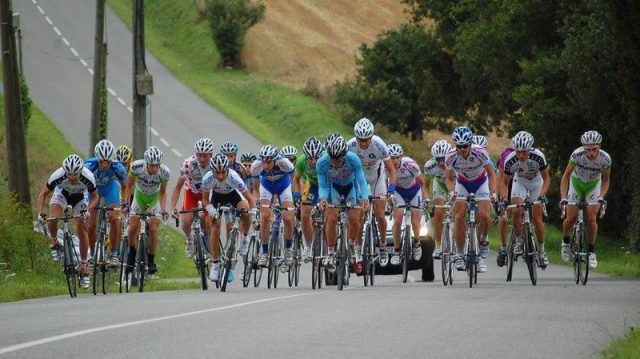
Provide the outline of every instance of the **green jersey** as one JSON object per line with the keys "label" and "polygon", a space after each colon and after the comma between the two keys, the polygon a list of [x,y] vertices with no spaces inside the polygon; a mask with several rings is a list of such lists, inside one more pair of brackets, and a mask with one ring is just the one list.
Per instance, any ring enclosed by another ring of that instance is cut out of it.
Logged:
{"label": "green jersey", "polygon": [[[318,184],[317,173],[315,166],[311,166],[307,160],[306,155],[303,155],[298,158],[295,165],[296,173],[305,179],[305,181],[315,186],[319,185]],[[323,151],[322,155],[326,154]]]}

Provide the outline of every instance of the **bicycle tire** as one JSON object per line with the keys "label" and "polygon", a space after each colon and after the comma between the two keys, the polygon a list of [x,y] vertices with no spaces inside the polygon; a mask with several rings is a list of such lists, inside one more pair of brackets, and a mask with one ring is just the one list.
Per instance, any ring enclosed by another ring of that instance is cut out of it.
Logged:
{"label": "bicycle tire", "polygon": [[370,272],[369,263],[371,259],[369,250],[370,246],[370,229],[368,224],[365,228],[365,234],[364,238],[362,252],[363,250],[362,260],[363,272],[362,274],[363,278],[364,286],[367,287],[369,283],[369,270]]}
{"label": "bicycle tire", "polygon": [[588,280],[589,270],[589,266],[588,262],[589,258],[588,248],[586,238],[587,238],[586,231],[586,227],[583,223],[583,228],[581,232],[581,254],[583,254],[581,263],[582,263],[584,268],[581,271],[580,280],[582,285],[586,285]]}
{"label": "bicycle tire", "polygon": [[208,285],[207,281],[208,273],[207,267],[204,256],[203,247],[202,237],[197,230],[193,235],[193,240],[196,246],[195,265],[200,277],[201,286],[202,290],[208,290]]}
{"label": "bicycle tire", "polygon": [[528,269],[529,275],[532,285],[536,286],[537,282],[537,264],[535,258],[535,246],[533,242],[533,237],[530,230],[526,224],[524,230],[525,241],[524,245],[525,261]]}
{"label": "bicycle tire", "polygon": [[477,281],[476,274],[477,276],[477,262],[475,246],[475,226],[469,224],[468,233],[467,262],[467,268],[469,283],[469,288],[472,288]]}
{"label": "bicycle tire", "polygon": [[256,236],[255,247],[255,252],[252,265],[254,272],[253,276],[254,278],[253,283],[254,281],[254,288],[259,287],[263,273],[263,267],[258,265],[258,260],[261,250],[261,241],[258,241],[258,239]]}
{"label": "bicycle tire", "polygon": [[66,279],[69,293],[71,298],[77,297],[77,281],[76,266],[74,262],[74,257],[72,257],[72,242],[70,238],[68,233],[65,233],[63,244],[64,246],[63,250],[64,256],[64,264],[63,269]]}
{"label": "bicycle tire", "polygon": [[220,262],[220,273],[218,279],[219,284],[220,282],[219,288],[221,292],[226,292],[226,288],[228,283],[228,274],[230,269],[229,268],[228,259],[226,259]]}
{"label": "bicycle tire", "polygon": [[441,238],[441,252],[442,250],[441,259],[441,269],[443,285],[446,286],[449,284],[449,277],[451,274],[450,269],[451,265],[450,254],[450,245],[448,235],[448,226],[446,223],[443,227],[443,230]]}
{"label": "bicycle tire", "polygon": [[123,288],[125,292],[130,291],[126,287],[125,278],[126,280],[126,262],[128,251],[128,236],[122,236],[120,246],[120,256],[119,254],[120,265],[118,285],[118,289],[119,293],[123,293]]}
{"label": "bicycle tire", "polygon": [[91,274],[92,278],[92,291],[94,296],[97,295],[100,278],[101,264],[104,260],[104,256],[103,249],[99,247],[101,247],[101,241],[102,234],[99,234],[97,239],[94,245],[94,262],[93,269]]}
{"label": "bicycle tire", "polygon": [[253,263],[253,259],[255,255],[255,236],[252,235],[249,240],[247,255],[243,259],[243,287],[247,288],[251,280],[251,276],[253,269],[252,265]]}
{"label": "bicycle tire", "polygon": [[402,258],[401,256],[402,264],[402,283],[406,283],[408,278],[409,265],[409,261],[411,256],[411,248],[412,244],[410,234],[411,236],[411,231],[408,225],[403,229],[402,238],[402,247],[401,252]]}
{"label": "bicycle tire", "polygon": [[137,259],[138,267],[137,265],[138,285],[138,291],[143,293],[146,278],[147,264],[148,253],[147,252],[147,241],[146,234],[141,234],[137,252]]}
{"label": "bicycle tire", "polygon": [[276,258],[275,256],[275,261],[274,265],[275,265],[273,273],[274,274],[273,279],[273,288],[276,289],[277,287],[279,277],[279,273],[280,259],[282,251],[280,241],[278,241],[276,245],[275,252]]}
{"label": "bicycle tire", "polygon": [[[276,250],[277,242],[274,241],[272,237],[269,240],[269,249],[268,254],[269,252],[268,265],[267,288],[270,289],[275,279],[275,273],[279,269],[274,266],[276,266],[277,258],[275,258],[275,254]],[[271,237],[274,236],[273,232]]]}
{"label": "bicycle tire", "polygon": [[336,263],[337,271],[336,269],[338,291],[343,289],[346,283],[346,278],[348,274],[347,265],[348,267],[348,255],[346,241],[346,230],[342,224],[340,228],[339,239],[339,249],[336,258]]}
{"label": "bicycle tire", "polygon": [[513,248],[515,243],[515,236],[511,233],[507,247],[507,276],[506,280],[507,282],[511,282],[512,281],[513,269],[514,264],[515,256],[513,252]]}
{"label": "bicycle tire", "polygon": [[578,225],[574,230],[573,236],[572,236],[570,244],[570,248],[572,249],[574,269],[574,279],[576,284],[580,284],[581,270],[581,263],[582,258],[581,253],[580,233],[581,231]]}

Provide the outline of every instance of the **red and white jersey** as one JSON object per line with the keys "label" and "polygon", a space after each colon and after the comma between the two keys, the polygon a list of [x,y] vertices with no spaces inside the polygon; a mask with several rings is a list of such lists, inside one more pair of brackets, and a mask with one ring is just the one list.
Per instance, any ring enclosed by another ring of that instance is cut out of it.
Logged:
{"label": "red and white jersey", "polygon": [[209,170],[209,166],[201,167],[195,155],[193,155],[184,161],[183,165],[180,170],[179,177],[185,179],[184,188],[189,190],[195,193],[200,193],[200,188],[204,177]]}
{"label": "red and white jersey", "polygon": [[457,180],[461,182],[474,182],[484,179],[487,175],[485,168],[486,165],[490,165],[489,156],[486,150],[479,146],[475,145],[471,145],[471,149],[468,156],[465,158],[459,154],[455,148],[448,152],[445,157],[445,163],[446,169],[452,170],[455,172]]}
{"label": "red and white jersey", "polygon": [[419,164],[410,157],[402,157],[400,167],[396,171],[396,186],[403,189],[408,189],[413,187],[416,183],[419,176],[421,176],[421,172]]}

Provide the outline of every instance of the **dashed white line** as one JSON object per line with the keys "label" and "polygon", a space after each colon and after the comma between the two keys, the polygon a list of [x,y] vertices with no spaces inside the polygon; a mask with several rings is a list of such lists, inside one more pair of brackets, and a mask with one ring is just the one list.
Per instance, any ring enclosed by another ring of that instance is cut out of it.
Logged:
{"label": "dashed white line", "polygon": [[62,37],[62,38],[63,43],[67,46],[71,46],[70,45],[69,41],[65,38],[67,37]]}
{"label": "dashed white line", "polygon": [[[53,23],[51,19],[47,16],[45,15],[44,17],[47,22],[49,25],[53,25]],[[44,12],[41,13],[44,14]]]}
{"label": "dashed white line", "polygon": [[116,92],[111,88],[107,88],[107,90],[111,95],[115,97],[116,96]]}
{"label": "dashed white line", "polygon": [[152,127],[150,127],[150,131],[152,132],[154,136],[159,136],[159,133]]}
{"label": "dashed white line", "polygon": [[172,148],[172,152],[178,156],[178,157],[182,158],[182,154],[176,150],[177,149]]}
{"label": "dashed white line", "polygon": [[127,106],[127,110],[132,113],[133,111],[132,107],[131,106]]}
{"label": "dashed white line", "polygon": [[88,66],[87,62],[83,59],[80,59],[80,63],[84,66],[86,67]]}
{"label": "dashed white line", "polygon": [[53,26],[54,33],[55,31],[57,35],[60,36],[61,36],[61,33],[59,29],[55,26]]}
{"label": "dashed white line", "polygon": [[35,5],[37,5],[37,1],[36,0],[32,0],[32,3]]}
{"label": "dashed white line", "polygon": [[[38,11],[42,14],[40,15],[44,15],[44,11],[38,4],[37,7]],[[46,19],[46,16],[45,17]]]}
{"label": "dashed white line", "polygon": [[118,97],[117,96],[117,100],[122,106],[126,106],[126,103],[122,98]]}
{"label": "dashed white line", "polygon": [[170,146],[169,142],[164,139],[165,138],[160,138],[160,140],[166,147],[170,147]]}
{"label": "dashed white line", "polygon": [[70,47],[70,51],[75,57],[79,57],[79,55],[77,51],[72,47]]}
{"label": "dashed white line", "polygon": [[94,74],[93,69],[89,68],[88,68],[88,72],[92,75]]}

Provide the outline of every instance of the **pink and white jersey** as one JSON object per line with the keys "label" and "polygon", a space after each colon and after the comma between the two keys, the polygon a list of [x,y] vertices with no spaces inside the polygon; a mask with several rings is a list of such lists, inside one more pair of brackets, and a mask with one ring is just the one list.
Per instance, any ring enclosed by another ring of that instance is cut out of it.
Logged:
{"label": "pink and white jersey", "polygon": [[396,186],[403,189],[408,189],[416,185],[417,179],[421,174],[420,167],[417,162],[412,159],[408,157],[402,157],[400,167],[396,171]]}
{"label": "pink and white jersey", "polygon": [[452,170],[455,172],[457,180],[461,182],[473,182],[483,180],[487,175],[485,168],[486,165],[490,165],[489,156],[485,149],[476,145],[472,145],[469,155],[465,158],[462,157],[455,148],[446,154],[445,161],[446,169]]}
{"label": "pink and white jersey", "polygon": [[504,171],[505,167],[505,163],[506,159],[511,153],[515,152],[515,150],[510,144],[501,154],[498,163],[498,168],[500,171]]}
{"label": "pink and white jersey", "polygon": [[200,193],[200,189],[202,182],[203,178],[210,169],[208,165],[204,168],[200,167],[199,163],[196,156],[193,155],[184,161],[183,165],[180,170],[179,177],[185,179],[184,187],[195,193]]}
{"label": "pink and white jersey", "polygon": [[244,181],[236,171],[229,168],[227,178],[223,181],[218,181],[215,177],[214,173],[210,171],[203,177],[201,189],[206,190],[219,194],[227,194],[233,191],[244,192],[247,188]]}
{"label": "pink and white jersey", "polygon": [[390,159],[389,150],[385,142],[378,136],[374,135],[371,140],[371,143],[367,149],[363,149],[359,146],[356,138],[354,137],[347,142],[348,150],[357,154],[361,161],[363,169],[368,181],[373,177],[377,178],[378,172],[382,162]]}

